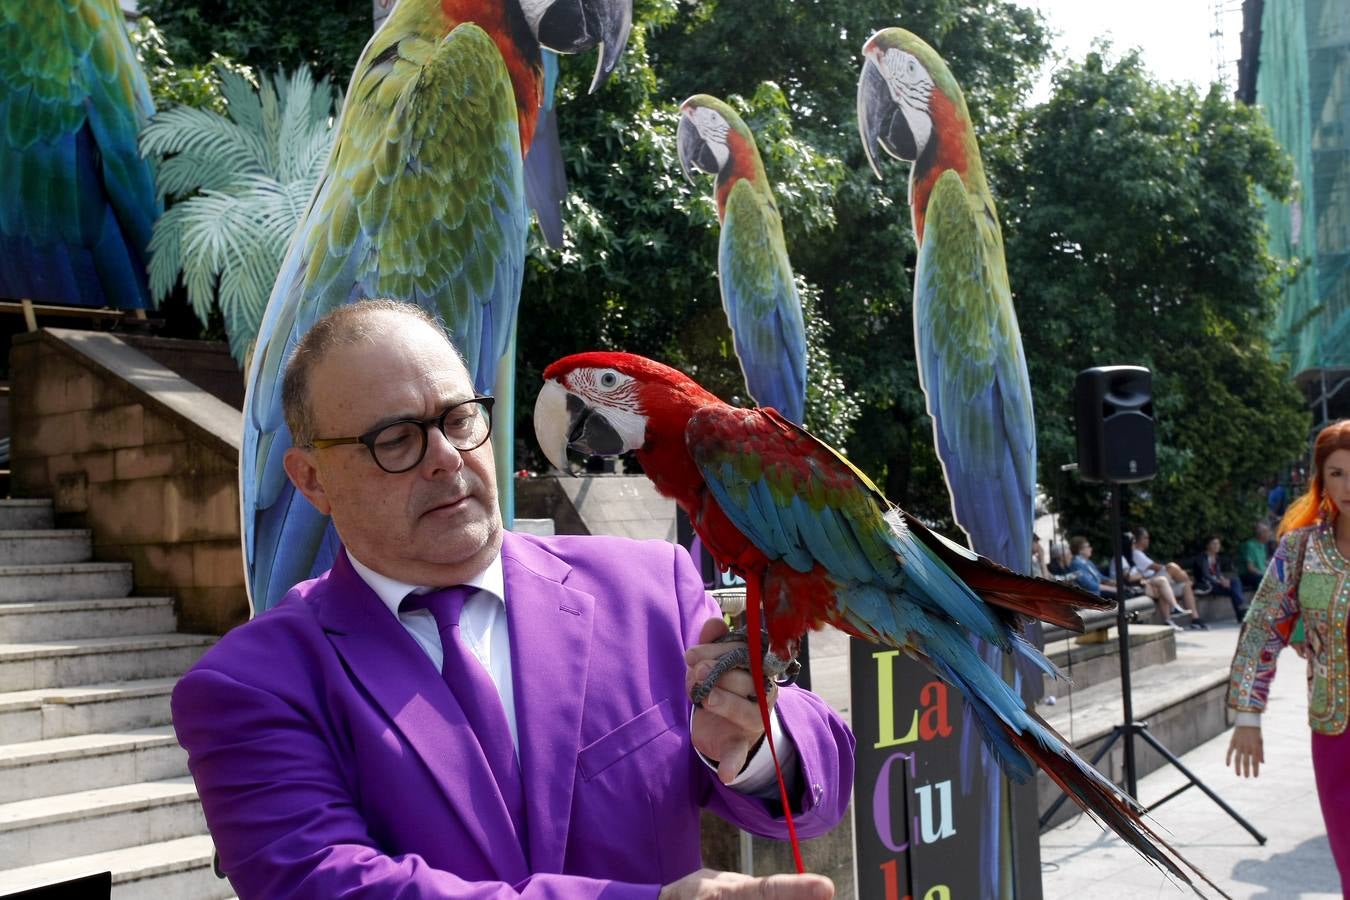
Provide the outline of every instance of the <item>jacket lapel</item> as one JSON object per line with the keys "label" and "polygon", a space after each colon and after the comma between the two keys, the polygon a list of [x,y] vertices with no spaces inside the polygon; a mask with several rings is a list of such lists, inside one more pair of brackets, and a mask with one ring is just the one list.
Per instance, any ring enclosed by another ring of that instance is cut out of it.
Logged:
{"label": "jacket lapel", "polygon": [[490,861],[504,881],[515,884],[530,873],[506,806],[478,742],[473,738],[462,711],[425,653],[351,566],[343,549],[330,572],[328,589],[321,595],[318,617],[335,649],[348,666],[354,680],[364,688],[413,748],[445,792],[449,806],[485,858]]}
{"label": "jacket lapel", "polygon": [[526,827],[532,872],[561,872],[565,859],[594,618],[594,597],[563,584],[572,568],[540,546],[508,532],[502,552],[510,636],[517,724],[526,801]]}

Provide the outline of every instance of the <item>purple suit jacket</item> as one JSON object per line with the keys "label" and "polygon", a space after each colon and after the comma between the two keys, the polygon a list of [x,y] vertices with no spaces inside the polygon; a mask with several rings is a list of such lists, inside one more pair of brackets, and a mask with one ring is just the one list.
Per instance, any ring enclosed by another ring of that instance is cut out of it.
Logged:
{"label": "purple suit jacket", "polygon": [[[517,834],[485,758],[453,697],[428,657],[341,555],[331,571],[292,590],[277,608],[230,632],[178,683],[173,695],[173,716],[224,869],[242,900],[316,897],[655,898],[660,887],[700,867],[699,809],[702,805],[757,835],[785,837],[783,823],[764,802],[724,788],[691,747],[683,652],[715,609],[685,551],[668,544],[601,537],[536,538],[508,533],[502,550],[526,810],[525,835]],[[798,830],[803,839],[823,833],[838,823],[847,805],[853,777],[853,737],[835,714],[810,693],[785,688],[776,707],[799,752]]]}

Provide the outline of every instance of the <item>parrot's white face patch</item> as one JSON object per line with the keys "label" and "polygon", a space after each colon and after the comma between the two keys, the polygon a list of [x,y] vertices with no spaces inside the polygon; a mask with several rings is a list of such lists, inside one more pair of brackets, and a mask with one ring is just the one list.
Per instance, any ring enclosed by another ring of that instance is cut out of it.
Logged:
{"label": "parrot's white face patch", "polygon": [[533,34],[538,35],[540,22],[549,8],[557,0],[520,0],[520,7]]}
{"label": "parrot's white face patch", "polygon": [[891,48],[873,59],[883,77],[893,101],[897,104],[913,136],[917,150],[916,155],[921,155],[932,134],[933,126],[929,110],[929,104],[935,81],[926,69],[914,55],[896,48]]}
{"label": "parrot's white face patch", "polygon": [[639,385],[635,379],[615,369],[588,369],[575,370],[567,379],[567,388],[604,411],[604,418],[620,437],[625,448],[631,450],[641,448],[646,440],[647,418],[640,412]]}
{"label": "parrot's white face patch", "polygon": [[696,130],[699,136],[710,149],[716,159],[719,171],[725,164],[729,156],[727,137],[730,128],[729,124],[721,114],[708,107],[695,106],[686,109],[684,113]]}

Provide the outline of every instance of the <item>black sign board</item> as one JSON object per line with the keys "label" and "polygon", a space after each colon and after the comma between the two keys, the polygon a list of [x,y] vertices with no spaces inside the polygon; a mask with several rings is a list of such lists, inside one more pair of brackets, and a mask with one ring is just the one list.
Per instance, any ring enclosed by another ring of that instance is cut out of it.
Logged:
{"label": "black sign board", "polygon": [[10,894],[3,895],[3,900],[107,900],[111,895],[112,879],[111,872],[104,872],[93,875]]}
{"label": "black sign board", "polygon": [[[850,650],[853,726],[857,741],[857,765],[854,790],[855,870],[858,897],[868,900],[974,900],[999,896],[1031,900],[1041,897],[1034,784],[1009,791],[1003,778],[985,779],[982,747],[973,723],[966,723],[961,695],[920,664],[894,649],[853,639]],[[1011,855],[997,849],[1011,842]]]}

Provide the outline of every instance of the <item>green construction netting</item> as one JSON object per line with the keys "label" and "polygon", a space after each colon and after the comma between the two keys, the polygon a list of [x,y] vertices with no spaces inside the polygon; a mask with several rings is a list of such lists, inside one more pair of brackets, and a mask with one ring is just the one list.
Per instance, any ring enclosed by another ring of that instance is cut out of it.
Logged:
{"label": "green construction netting", "polygon": [[1303,258],[1308,268],[1286,288],[1273,334],[1276,352],[1290,359],[1293,371],[1350,366],[1350,0],[1266,0],[1262,17],[1262,35],[1256,96],[1277,136],[1294,160],[1298,191],[1292,203],[1266,202],[1272,251],[1281,256]]}

